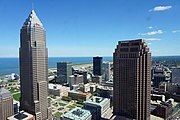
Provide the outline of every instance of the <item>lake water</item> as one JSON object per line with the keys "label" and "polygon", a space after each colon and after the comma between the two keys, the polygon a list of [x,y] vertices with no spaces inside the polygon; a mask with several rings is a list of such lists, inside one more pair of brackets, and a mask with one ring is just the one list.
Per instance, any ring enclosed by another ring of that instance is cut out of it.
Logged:
{"label": "lake water", "polygon": [[[0,58],[0,75],[4,75],[8,74],[15,73],[19,74],[19,58]],[[48,60],[48,64],[49,68],[56,68],[56,66],[57,62],[64,61],[72,62],[74,64],[92,63],[93,59],[92,57],[49,57]],[[106,61],[112,61],[112,57],[103,57],[103,60]]]}

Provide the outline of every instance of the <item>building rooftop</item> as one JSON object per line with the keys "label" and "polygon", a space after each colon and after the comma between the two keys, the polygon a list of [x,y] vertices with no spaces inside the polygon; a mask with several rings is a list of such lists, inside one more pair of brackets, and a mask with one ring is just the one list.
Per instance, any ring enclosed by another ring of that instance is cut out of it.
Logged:
{"label": "building rooftop", "polygon": [[72,90],[68,92],[73,93],[84,95],[88,95],[89,94],[84,92],[73,90]]}
{"label": "building rooftop", "polygon": [[57,84],[48,84],[50,90],[51,89],[55,89],[53,90],[62,89],[68,89],[69,87],[64,86]]}
{"label": "building rooftop", "polygon": [[65,61],[61,61],[56,63],[68,64],[72,64],[72,62]]}
{"label": "building rooftop", "polygon": [[74,120],[85,120],[91,115],[90,111],[77,107],[68,112],[63,115],[64,118],[68,118]]}
{"label": "building rooftop", "polygon": [[108,102],[108,98],[99,97],[97,96],[93,96],[93,97],[89,99],[89,100],[84,102],[84,103],[93,104],[100,106],[103,105],[107,100]]}
{"label": "building rooftop", "polygon": [[34,116],[26,112],[22,112],[24,111],[21,112],[7,118],[7,120],[28,120],[34,118]]}
{"label": "building rooftop", "polygon": [[12,97],[11,93],[7,90],[3,88],[0,88],[0,99],[2,99],[8,97]]}
{"label": "building rooftop", "polygon": [[73,75],[68,76],[70,77],[83,77],[83,75],[75,74]]}

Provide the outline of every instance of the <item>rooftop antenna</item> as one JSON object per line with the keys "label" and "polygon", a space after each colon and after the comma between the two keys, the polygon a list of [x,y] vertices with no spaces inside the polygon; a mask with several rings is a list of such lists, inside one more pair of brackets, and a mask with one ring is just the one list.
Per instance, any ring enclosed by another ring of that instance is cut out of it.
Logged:
{"label": "rooftop antenna", "polygon": [[32,0],[32,10],[34,10],[34,2]]}

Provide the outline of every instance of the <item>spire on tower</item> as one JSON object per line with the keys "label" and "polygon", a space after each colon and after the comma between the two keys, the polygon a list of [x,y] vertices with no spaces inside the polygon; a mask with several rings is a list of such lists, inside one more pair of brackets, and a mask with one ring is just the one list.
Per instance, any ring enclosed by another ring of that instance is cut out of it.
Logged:
{"label": "spire on tower", "polygon": [[33,8],[32,10],[28,17],[24,23],[24,27],[26,25],[34,26],[33,25],[43,26],[41,22],[37,16]]}

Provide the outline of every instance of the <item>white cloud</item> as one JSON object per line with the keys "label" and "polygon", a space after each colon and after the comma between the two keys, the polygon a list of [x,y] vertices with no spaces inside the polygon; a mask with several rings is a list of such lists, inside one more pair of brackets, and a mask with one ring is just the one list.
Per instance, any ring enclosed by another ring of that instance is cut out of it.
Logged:
{"label": "white cloud", "polygon": [[158,6],[154,7],[154,8],[149,10],[149,12],[154,11],[163,11],[168,10],[172,8],[172,6]]}
{"label": "white cloud", "polygon": [[150,41],[155,41],[160,40],[162,39],[156,38],[145,38],[145,40]]}
{"label": "white cloud", "polygon": [[161,30],[156,30],[158,31],[153,31],[145,33],[138,33],[138,35],[150,35],[163,34],[163,31]]}
{"label": "white cloud", "polygon": [[158,31],[153,31],[145,33],[148,35],[152,35],[161,34],[164,32],[161,30],[156,30]]}
{"label": "white cloud", "polygon": [[173,30],[172,33],[176,33],[180,32],[180,30]]}
{"label": "white cloud", "polygon": [[146,28],[151,29],[154,27],[150,26]]}

